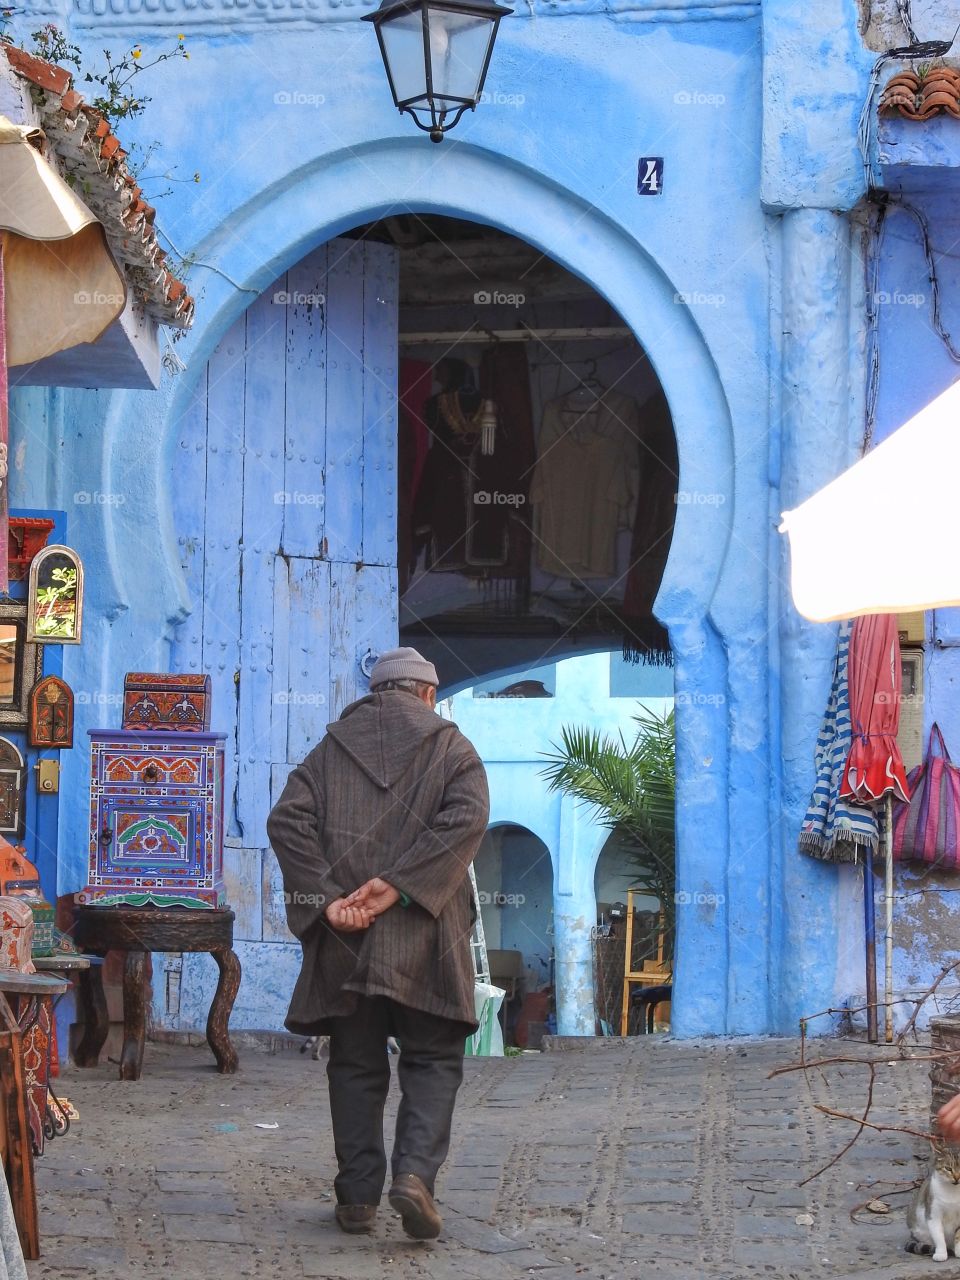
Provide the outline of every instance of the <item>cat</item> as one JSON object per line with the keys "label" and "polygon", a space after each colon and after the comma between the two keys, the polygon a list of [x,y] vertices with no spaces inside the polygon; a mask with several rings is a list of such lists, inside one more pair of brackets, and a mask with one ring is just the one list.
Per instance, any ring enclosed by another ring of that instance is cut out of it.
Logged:
{"label": "cat", "polygon": [[907,1223],[913,1239],[905,1246],[912,1253],[926,1253],[933,1249],[933,1261],[945,1261],[950,1247],[956,1257],[960,1259],[960,1243],[957,1239],[957,1233],[960,1228],[960,1151],[938,1144],[934,1150],[934,1167],[918,1189],[907,1211]]}
{"label": "cat", "polygon": [[[319,1036],[310,1037],[300,1048],[301,1053],[310,1052],[313,1060],[319,1060],[325,1045],[324,1039]],[[387,1049],[388,1055],[400,1053],[400,1047],[396,1039],[391,1034],[387,1039]]]}

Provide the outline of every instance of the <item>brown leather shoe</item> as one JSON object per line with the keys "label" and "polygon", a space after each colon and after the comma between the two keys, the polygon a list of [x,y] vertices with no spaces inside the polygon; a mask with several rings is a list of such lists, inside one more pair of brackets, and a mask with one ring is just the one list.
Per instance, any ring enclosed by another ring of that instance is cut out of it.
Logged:
{"label": "brown leather shoe", "polygon": [[430,1192],[420,1177],[411,1173],[396,1175],[388,1194],[389,1203],[401,1216],[403,1229],[408,1236],[421,1240],[435,1239],[441,1232],[442,1220]]}
{"label": "brown leather shoe", "polygon": [[378,1207],[370,1205],[344,1205],[338,1204],[335,1209],[335,1215],[338,1226],[345,1232],[351,1234],[369,1234],[374,1230]]}

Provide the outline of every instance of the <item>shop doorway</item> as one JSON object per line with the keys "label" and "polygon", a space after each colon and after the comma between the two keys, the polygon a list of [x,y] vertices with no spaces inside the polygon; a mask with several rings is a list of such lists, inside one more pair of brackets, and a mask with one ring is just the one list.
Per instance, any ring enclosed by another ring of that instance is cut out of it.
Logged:
{"label": "shop doorway", "polygon": [[484,838],[475,862],[480,912],[488,951],[491,981],[506,992],[501,1012],[505,1044],[523,1048],[539,1048],[544,1034],[556,1031],[555,970],[553,927],[553,872],[550,851],[541,839],[521,825],[506,823],[490,827]]}
{"label": "shop doorway", "polygon": [[398,566],[401,636],[436,661],[447,690],[496,671],[534,667],[572,653],[616,645],[635,660],[670,662],[669,640],[652,611],[672,539],[678,483],[677,451],[668,404],[648,357],[623,319],[589,284],[522,240],[490,227],[437,215],[403,214],[373,223],[350,233],[368,243],[388,245],[398,254]]}

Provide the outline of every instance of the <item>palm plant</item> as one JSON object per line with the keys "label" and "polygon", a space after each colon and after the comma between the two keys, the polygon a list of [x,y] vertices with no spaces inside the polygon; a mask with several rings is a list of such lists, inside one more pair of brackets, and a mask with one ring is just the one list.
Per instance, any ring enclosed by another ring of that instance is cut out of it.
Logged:
{"label": "palm plant", "polygon": [[638,727],[633,741],[629,745],[621,732],[619,741],[588,727],[563,726],[560,745],[553,743],[554,754],[544,753],[549,763],[543,772],[553,790],[563,791],[592,806],[603,825],[618,832],[633,855],[636,865],[635,884],[659,899],[665,918],[667,955],[672,954],[675,908],[675,820],[676,760],[674,711],[659,715],[641,704],[640,713],[633,717]]}

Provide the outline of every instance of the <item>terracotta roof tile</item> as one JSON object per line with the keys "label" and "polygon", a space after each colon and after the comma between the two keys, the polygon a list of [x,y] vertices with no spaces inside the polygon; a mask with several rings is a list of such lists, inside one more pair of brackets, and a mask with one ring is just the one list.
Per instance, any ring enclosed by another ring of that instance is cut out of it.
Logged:
{"label": "terracotta roof tile", "polygon": [[25,51],[7,44],[5,48],[11,67],[40,88],[62,94],[70,88],[71,76],[67,70],[29,54]]}
{"label": "terracotta roof tile", "polygon": [[164,265],[167,255],[160,246],[154,230],[156,210],[142,198],[141,188],[126,167],[126,153],[105,117],[74,89],[69,71],[3,43],[10,67],[43,92],[38,108],[47,142],[67,174],[83,178],[83,201],[102,222],[112,252],[124,270],[133,291],[148,315],[163,325],[187,329],[192,323],[196,303],[183,284]]}
{"label": "terracotta roof tile", "polygon": [[922,76],[914,71],[902,71],[892,77],[885,87],[880,100],[880,111],[892,114],[897,113],[910,120],[923,121],[941,114],[948,114],[960,120],[960,71],[950,67],[933,67]]}

